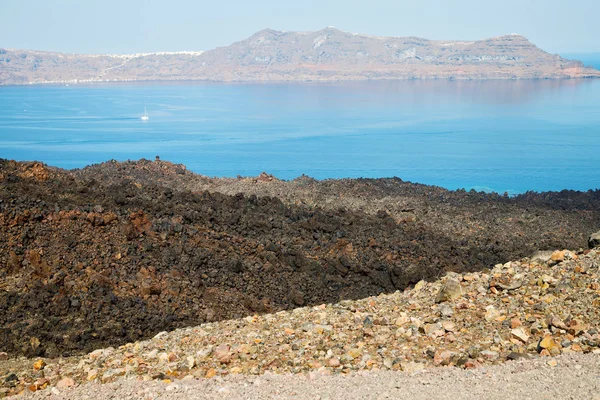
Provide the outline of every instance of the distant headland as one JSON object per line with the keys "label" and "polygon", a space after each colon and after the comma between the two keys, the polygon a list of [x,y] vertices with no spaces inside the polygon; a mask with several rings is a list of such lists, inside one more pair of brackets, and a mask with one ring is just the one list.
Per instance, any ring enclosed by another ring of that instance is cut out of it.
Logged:
{"label": "distant headland", "polygon": [[600,78],[600,71],[586,66],[580,61],[569,60],[543,51],[524,37],[516,34],[475,41],[453,41],[431,40],[415,37],[381,37],[350,33],[329,27],[315,32],[284,32],[267,29],[258,32],[245,40],[207,51],[144,53],[125,55],[92,55],[23,50],[0,49],[0,85],[23,85],[27,84],[173,80],[196,80],[229,82],[258,81],[330,81],[392,79],[547,79]]}

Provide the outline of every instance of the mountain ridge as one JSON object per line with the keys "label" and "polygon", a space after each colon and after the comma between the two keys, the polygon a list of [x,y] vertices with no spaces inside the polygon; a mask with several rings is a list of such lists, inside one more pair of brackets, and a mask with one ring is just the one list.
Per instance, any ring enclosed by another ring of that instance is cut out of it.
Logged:
{"label": "mountain ridge", "polygon": [[387,37],[345,32],[331,26],[314,32],[291,32],[263,29],[243,40],[205,51],[138,53],[126,55],[78,54],[23,50],[0,49],[0,84],[68,83],[75,82],[132,81],[168,80],[243,81],[331,81],[385,79],[541,79],[600,78],[600,71],[585,67],[582,62],[563,58],[544,51],[521,35],[513,34],[472,41],[432,40],[413,36],[403,37]]}

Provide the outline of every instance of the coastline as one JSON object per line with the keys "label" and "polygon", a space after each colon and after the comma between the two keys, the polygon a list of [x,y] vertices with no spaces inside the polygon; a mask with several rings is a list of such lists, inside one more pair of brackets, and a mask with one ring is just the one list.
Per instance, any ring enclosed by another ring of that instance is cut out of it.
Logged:
{"label": "coastline", "polygon": [[286,32],[264,29],[245,39],[223,47],[201,52],[169,52],[126,55],[93,55],[7,49],[0,49],[0,63],[5,67],[0,79],[4,83],[26,83],[91,81],[197,79],[229,82],[238,81],[332,81],[386,79],[551,79],[600,77],[600,71],[586,67],[579,61],[566,59],[542,50],[522,35],[513,34],[472,41],[431,40],[414,37],[383,37],[345,32],[330,26],[315,32]]}
{"label": "coastline", "polygon": [[401,82],[406,81],[554,81],[587,80],[600,79],[600,70],[597,75],[585,76],[527,77],[492,77],[486,78],[458,76],[459,77],[434,77],[412,78],[386,78],[388,77],[374,78],[338,79],[272,79],[249,79],[227,80],[197,78],[153,79],[122,79],[104,80],[100,79],[82,80],[76,79],[72,80],[32,82],[22,83],[4,83],[0,82],[0,87],[21,86],[46,86],[77,85],[86,85],[120,83],[166,83],[175,82],[179,83],[192,82],[197,83],[250,84],[275,84],[298,83],[308,84],[315,83],[347,83],[377,81],[397,81]]}

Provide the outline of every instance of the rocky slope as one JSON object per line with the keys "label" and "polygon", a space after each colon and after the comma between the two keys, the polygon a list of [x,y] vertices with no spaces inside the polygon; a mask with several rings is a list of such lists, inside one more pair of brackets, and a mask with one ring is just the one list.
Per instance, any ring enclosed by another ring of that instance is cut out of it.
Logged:
{"label": "rocky slope", "polygon": [[344,32],[331,27],[315,32],[281,32],[268,29],[258,32],[249,38],[226,47],[200,52],[161,53],[129,55],[83,55],[4,49],[0,49],[0,84],[24,84],[28,83],[151,80],[271,81],[316,81],[390,79],[500,79],[579,78],[600,77],[600,71],[584,67],[581,62],[568,60],[546,53],[520,35],[512,35],[470,42],[436,41],[413,37],[378,37]]}
{"label": "rocky slope", "polygon": [[0,321],[0,350],[14,355],[57,357],[71,355],[151,337],[160,331],[308,305],[337,302],[401,290],[424,279],[433,280],[449,272],[480,271],[515,258],[528,256],[537,250],[587,247],[587,235],[600,227],[600,191],[529,194],[515,198],[479,193],[452,192],[439,188],[407,183],[397,179],[325,181],[318,182],[306,177],[286,183],[264,174],[257,178],[212,179],[189,172],[183,166],[157,160],[122,163],[110,162],[74,171],[61,170],[36,163],[0,161]]}
{"label": "rocky slope", "polygon": [[[588,353],[600,354],[600,249],[581,252],[558,251],[497,265],[489,271],[447,275],[440,280],[429,283],[421,281],[412,288],[355,301],[344,301],[262,315],[250,315],[244,318],[205,324],[171,332],[161,332],[152,339],[93,351],[85,356],[55,359],[15,359],[0,361],[0,369],[5,375],[1,393],[10,394],[50,389],[57,396],[72,387],[88,382],[105,383],[124,380],[161,381],[168,383],[166,390],[176,392],[190,380],[235,375],[259,375],[267,373],[306,373],[310,376],[346,374],[364,370],[387,370],[414,373],[433,366],[454,366],[465,369],[476,369],[487,365],[536,357],[546,357],[544,364],[554,368],[564,359],[554,360],[552,356]],[[146,396],[163,393],[163,388],[154,386],[153,391],[140,392]],[[588,380],[585,391],[593,389]]]}

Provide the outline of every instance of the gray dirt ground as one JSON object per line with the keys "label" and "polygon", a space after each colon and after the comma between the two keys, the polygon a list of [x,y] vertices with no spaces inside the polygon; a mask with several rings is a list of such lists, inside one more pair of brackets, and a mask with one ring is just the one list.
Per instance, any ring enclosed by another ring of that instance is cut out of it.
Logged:
{"label": "gray dirt ground", "polygon": [[[264,375],[259,377],[241,376],[232,376],[221,379],[186,380],[169,383],[158,381],[143,382],[134,380],[102,385],[90,384],[59,392],[55,389],[26,395],[19,398],[36,399],[46,398],[79,400],[84,399],[104,400],[111,399],[339,399],[409,399],[413,400],[428,399],[553,399],[600,399],[600,356],[593,354],[569,354],[552,359],[543,357],[532,360],[516,361],[475,370],[463,370],[456,368],[434,368],[412,375],[402,372],[381,371],[329,376],[315,374],[307,375]],[[549,360],[556,360],[557,366],[551,366]]]}

